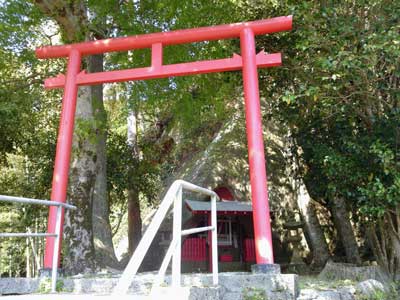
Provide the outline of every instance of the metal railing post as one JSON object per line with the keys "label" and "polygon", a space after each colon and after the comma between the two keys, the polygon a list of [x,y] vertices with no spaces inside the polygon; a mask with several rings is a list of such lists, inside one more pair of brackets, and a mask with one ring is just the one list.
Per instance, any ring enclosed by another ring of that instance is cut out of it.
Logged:
{"label": "metal railing post", "polygon": [[160,268],[156,280],[155,280],[153,285],[159,286],[164,280],[164,277],[169,264],[171,260],[172,256],[178,245],[176,242],[177,241],[172,240],[170,245],[167,251]]}
{"label": "metal railing post", "polygon": [[174,201],[173,222],[173,236],[172,240],[176,242],[177,246],[173,252],[172,265],[172,287],[179,287],[181,284],[181,246],[182,214],[182,184],[179,188]]}
{"label": "metal railing post", "polygon": [[[217,213],[216,202],[218,198],[216,193],[207,189],[200,187],[182,180],[176,180],[172,185],[166,194],[152,220],[138,245],[112,294],[116,296],[119,295],[126,295],[128,291],[133,279],[137,272],[158,230],[170,207],[174,204],[173,211],[173,238],[162,263],[153,287],[162,283],[168,266],[172,258],[172,287],[179,287],[181,284],[181,256],[182,236],[208,231],[212,231],[211,239],[212,245],[213,284],[218,285],[218,256],[217,233]],[[182,230],[182,194],[184,189],[190,191],[207,195],[211,197],[211,212],[210,214],[212,226],[201,227]]]}
{"label": "metal railing post", "polygon": [[59,259],[60,239],[61,219],[62,215],[62,211],[63,207],[58,205],[57,209],[56,218],[56,222],[55,231],[56,235],[54,239],[53,259],[52,260],[52,285],[51,290],[54,294],[56,291],[57,280],[58,264]]}
{"label": "metal railing post", "polygon": [[55,229],[53,233],[31,233],[29,229],[27,233],[0,233],[0,238],[5,238],[14,237],[19,238],[24,237],[28,238],[33,237],[41,237],[54,238],[54,247],[52,255],[52,261],[51,288],[51,292],[55,293],[56,291],[58,264],[60,252],[60,248],[61,240],[60,231],[62,224],[63,208],[76,210],[76,207],[72,205],[60,202],[20,197],[7,196],[5,195],[0,195],[0,202],[7,202],[25,204],[43,205],[51,207],[56,207],[56,218]]}
{"label": "metal railing post", "polygon": [[175,197],[180,185],[180,181],[175,181],[170,188],[164,198],[154,216],[146,231],[143,235],[132,256],[129,262],[121,276],[119,281],[115,287],[114,286],[113,295],[125,295],[128,291],[133,279],[137,272],[158,230],[163,220],[168,212],[170,207],[174,201]]}
{"label": "metal railing post", "polygon": [[218,285],[218,255],[217,234],[217,219],[216,198],[217,198],[214,194],[212,197],[211,195],[211,226],[213,227],[212,232],[212,265],[213,279],[213,283],[214,285]]}

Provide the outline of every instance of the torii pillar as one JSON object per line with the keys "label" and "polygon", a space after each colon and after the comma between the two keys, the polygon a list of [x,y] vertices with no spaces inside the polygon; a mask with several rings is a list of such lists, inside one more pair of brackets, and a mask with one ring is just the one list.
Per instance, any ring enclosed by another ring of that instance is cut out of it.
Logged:
{"label": "torii pillar", "polygon": [[243,65],[242,69],[244,89],[246,116],[246,128],[248,148],[248,153],[253,212],[253,219],[256,255],[256,260],[257,264],[252,266],[252,272],[261,272],[278,269],[279,271],[279,266],[274,264],[272,237],[270,218],[269,201],[267,185],[266,167],[263,136],[261,108],[260,109],[259,89],[254,32],[249,27],[241,31],[240,38],[241,52],[243,61]]}

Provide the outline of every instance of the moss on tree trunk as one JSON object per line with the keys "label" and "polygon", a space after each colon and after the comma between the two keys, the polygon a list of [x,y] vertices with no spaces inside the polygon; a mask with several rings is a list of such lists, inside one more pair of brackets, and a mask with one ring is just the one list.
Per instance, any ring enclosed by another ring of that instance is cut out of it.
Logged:
{"label": "moss on tree trunk", "polygon": [[78,210],[68,210],[65,216],[64,231],[64,253],[63,266],[68,273],[73,274],[90,272],[94,271],[96,267],[92,228],[92,203],[96,173],[96,165],[97,161],[96,152],[96,145],[92,142],[90,138],[93,127],[93,114],[91,102],[91,94],[90,87],[80,87],[78,94],[74,139],[70,171],[68,201],[73,205],[77,206]]}

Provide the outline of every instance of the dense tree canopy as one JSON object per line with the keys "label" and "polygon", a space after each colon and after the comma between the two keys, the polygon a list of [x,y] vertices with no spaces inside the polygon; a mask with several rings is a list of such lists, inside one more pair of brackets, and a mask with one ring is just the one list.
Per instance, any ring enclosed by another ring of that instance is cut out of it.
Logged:
{"label": "dense tree canopy", "polygon": [[[352,212],[354,221],[364,223],[374,232],[375,222],[381,225],[378,233],[371,232],[369,238],[376,254],[398,257],[398,252],[394,256],[382,250],[386,242],[393,251],[398,251],[398,213],[400,196],[399,181],[399,120],[400,115],[399,98],[399,15],[392,12],[399,11],[399,4],[385,1],[344,1],[340,4],[325,1],[318,3],[303,2],[294,5],[278,6],[277,10],[294,11],[296,31],[276,43],[284,52],[286,57],[285,66],[279,69],[265,83],[266,94],[273,99],[271,113],[282,120],[289,128],[295,142],[293,152],[303,164],[300,174],[304,179],[309,192],[314,199],[333,209],[343,198]],[[388,241],[383,241],[385,229],[394,234]],[[394,272],[398,265],[386,262],[388,271]],[[262,15],[264,11],[251,8],[256,14]]]}
{"label": "dense tree canopy", "polygon": [[[400,7],[396,1],[276,1],[272,0],[252,1],[239,0],[221,1],[177,0],[155,1],[4,1],[0,2],[0,194],[14,194],[49,199],[52,168],[61,98],[59,91],[45,92],[41,85],[43,79],[63,71],[65,60],[38,61],[32,52],[37,45],[97,39],[259,19],[294,14],[294,31],[258,37],[257,48],[272,52],[283,52],[283,67],[259,71],[265,122],[276,122],[293,141],[289,156],[299,166],[293,170],[293,176],[303,179],[312,198],[332,213],[338,234],[332,237],[336,246],[342,243],[347,257],[359,258],[357,247],[371,248],[379,264],[392,274],[399,268],[400,256],[400,109],[399,105],[400,51],[399,25]],[[107,172],[105,201],[110,207],[111,231],[118,230],[130,203],[136,203],[136,211],[157,203],[159,191],[184,161],[205,150],[223,125],[231,118],[241,100],[241,76],[237,71],[224,74],[216,74],[108,85],[100,89],[101,99],[85,98],[94,110],[90,118],[76,120],[77,136],[90,142],[94,151],[103,151]],[[224,58],[240,52],[237,39],[169,47],[164,50],[165,64],[215,58]],[[150,50],[107,54],[99,66],[108,70],[147,66],[150,62]],[[0,205],[0,231],[6,230],[8,222],[21,219],[19,230],[44,228],[46,212],[25,210],[9,213]],[[1,273],[15,274],[23,271],[24,261],[8,266],[6,255],[1,255]],[[2,243],[2,251],[10,255],[25,252],[25,242],[16,251],[13,243]],[[135,136],[133,140],[127,139],[128,123],[126,118],[134,116]],[[100,172],[98,164],[92,170],[94,183]],[[361,236],[361,242],[356,242],[355,235]],[[104,98],[105,114],[101,109]],[[85,61],[85,67],[90,67],[90,62]],[[347,222],[336,222],[343,217]]]}

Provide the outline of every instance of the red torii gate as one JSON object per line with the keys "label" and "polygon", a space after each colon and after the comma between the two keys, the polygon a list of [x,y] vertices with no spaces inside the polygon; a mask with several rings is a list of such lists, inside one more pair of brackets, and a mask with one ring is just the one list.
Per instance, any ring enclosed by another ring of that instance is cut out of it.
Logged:
{"label": "red torii gate", "polygon": [[[246,115],[246,132],[247,132],[254,229],[257,265],[263,266],[273,264],[273,255],[264,150],[257,68],[277,66],[281,65],[281,53],[267,54],[262,51],[256,55],[255,44],[255,35],[266,34],[292,29],[292,16],[285,16],[265,20],[174,31],[92,41],[60,46],[49,46],[36,49],[36,56],[41,59],[50,58],[69,57],[66,76],[62,75],[45,80],[45,87],[49,89],[54,88],[64,88],[64,92],[52,184],[51,200],[62,202],[66,201],[67,188],[78,86],[135,80],[139,80],[217,72],[231,71],[242,69],[244,88]],[[163,46],[240,37],[241,56],[234,54],[232,58],[184,63],[168,65],[163,65]],[[82,56],[118,51],[125,51],[142,48],[151,48],[151,66],[142,68],[103,72],[89,73],[80,70]],[[52,264],[54,245],[54,238],[48,237],[46,241],[44,268],[51,268]],[[56,207],[51,207],[49,212],[48,225],[48,233],[56,232]],[[64,219],[62,214],[62,225]]]}

